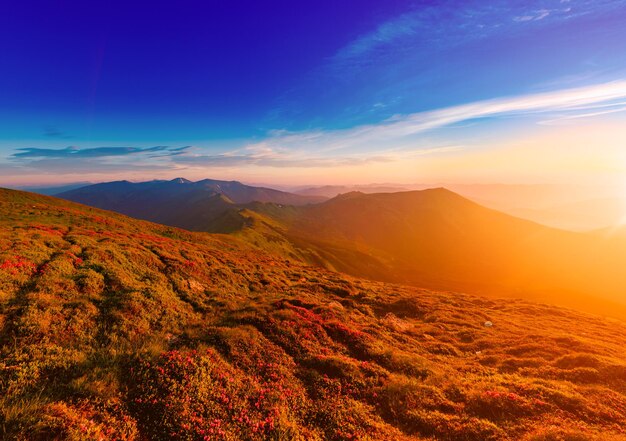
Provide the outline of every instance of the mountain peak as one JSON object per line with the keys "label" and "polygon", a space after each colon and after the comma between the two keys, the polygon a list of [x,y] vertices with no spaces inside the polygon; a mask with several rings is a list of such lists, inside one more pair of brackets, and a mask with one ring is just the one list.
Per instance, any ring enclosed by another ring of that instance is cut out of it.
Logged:
{"label": "mountain peak", "polygon": [[180,177],[179,177],[169,181],[172,183],[184,184],[188,184],[193,183],[193,182],[184,178]]}

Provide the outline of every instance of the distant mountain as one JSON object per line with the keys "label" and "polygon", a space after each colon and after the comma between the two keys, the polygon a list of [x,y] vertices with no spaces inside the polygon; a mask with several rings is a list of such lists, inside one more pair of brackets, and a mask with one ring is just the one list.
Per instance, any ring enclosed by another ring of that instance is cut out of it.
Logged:
{"label": "distant mountain", "polygon": [[325,202],[287,212],[281,218],[281,209],[266,214],[279,224],[266,229],[266,234],[273,234],[275,244],[280,236],[293,245],[299,256],[308,254],[311,263],[321,262],[330,268],[360,276],[443,289],[525,297],[575,306],[593,307],[593,297],[626,303],[623,293],[626,280],[622,267],[626,259],[626,248],[621,243],[596,235],[569,232],[547,227],[486,208],[443,188],[429,190],[383,194],[347,193]]}
{"label": "distant mountain", "polygon": [[127,181],[119,181],[92,185],[59,194],[61,198],[95,207],[114,211],[134,217],[164,224],[198,231],[221,232],[228,232],[241,227],[243,220],[236,214],[241,205],[257,202],[273,203],[283,205],[304,205],[324,201],[324,197],[304,196],[266,188],[249,186],[236,181],[204,180],[193,182],[180,177],[169,181],[157,180],[148,182],[134,183]]}

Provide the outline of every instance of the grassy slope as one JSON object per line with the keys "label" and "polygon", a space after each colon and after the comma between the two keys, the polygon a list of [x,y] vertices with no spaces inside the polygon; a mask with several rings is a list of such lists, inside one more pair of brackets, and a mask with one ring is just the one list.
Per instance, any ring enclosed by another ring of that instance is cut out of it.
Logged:
{"label": "grassy slope", "polygon": [[0,439],[303,439],[329,439],[558,440],[625,439],[626,415],[626,324],[555,307],[514,300],[495,300],[462,294],[442,293],[361,280],[264,254],[233,238],[189,233],[41,196],[0,189]]}
{"label": "grassy slope", "polygon": [[[546,227],[485,208],[444,189],[386,194],[347,194],[321,204],[299,209],[296,214],[281,219],[281,213],[267,213],[281,220],[283,237],[301,249],[315,249],[333,263],[332,267],[356,276],[426,286],[437,289],[451,289],[495,295],[520,297],[626,317],[626,305],[623,300],[623,288],[626,284],[626,273],[621,269],[626,258],[626,246],[605,237],[567,232]],[[357,253],[369,259],[354,258]]]}

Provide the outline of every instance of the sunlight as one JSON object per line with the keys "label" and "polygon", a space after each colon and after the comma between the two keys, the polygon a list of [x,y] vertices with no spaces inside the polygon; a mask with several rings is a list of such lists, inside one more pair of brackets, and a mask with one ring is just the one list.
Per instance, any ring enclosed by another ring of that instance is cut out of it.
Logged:
{"label": "sunlight", "polygon": [[25,0],[0,4],[0,440],[205,441],[325,440],[626,441],[626,98],[626,0],[306,1],[272,1],[32,2]]}

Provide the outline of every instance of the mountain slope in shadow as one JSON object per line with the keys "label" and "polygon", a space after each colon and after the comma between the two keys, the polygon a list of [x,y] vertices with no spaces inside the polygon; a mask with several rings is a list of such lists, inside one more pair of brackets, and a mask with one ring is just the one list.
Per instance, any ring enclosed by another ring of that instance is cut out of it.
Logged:
{"label": "mountain slope in shadow", "polygon": [[243,227],[243,219],[237,215],[238,206],[256,201],[299,206],[324,201],[323,197],[298,195],[267,188],[249,186],[236,181],[202,180],[195,183],[180,177],[170,181],[155,181],[136,183],[121,181],[91,185],[59,194],[61,198],[103,209],[111,210],[137,218],[196,231],[218,232],[227,233]]}

